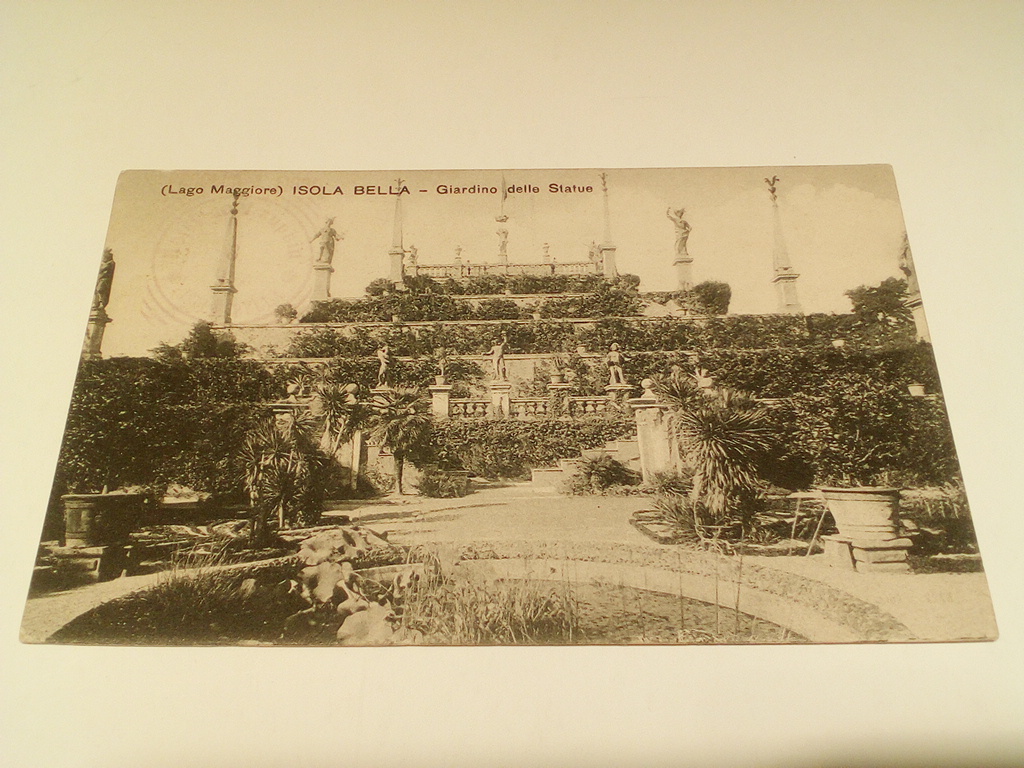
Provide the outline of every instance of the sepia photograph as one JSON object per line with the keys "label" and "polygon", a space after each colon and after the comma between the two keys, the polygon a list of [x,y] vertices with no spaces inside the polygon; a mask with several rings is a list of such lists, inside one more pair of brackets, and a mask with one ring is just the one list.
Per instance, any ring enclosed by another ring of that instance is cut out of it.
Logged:
{"label": "sepia photograph", "polygon": [[66,424],[21,628],[22,642],[87,645],[382,646],[901,643],[994,640],[997,628],[932,347],[915,264],[891,166],[858,166],[364,172],[125,171],[118,181]]}

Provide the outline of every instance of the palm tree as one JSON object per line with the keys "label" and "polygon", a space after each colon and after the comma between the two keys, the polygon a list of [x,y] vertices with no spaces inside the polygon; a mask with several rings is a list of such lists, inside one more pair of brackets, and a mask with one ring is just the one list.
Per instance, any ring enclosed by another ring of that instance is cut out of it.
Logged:
{"label": "palm tree", "polygon": [[433,423],[429,410],[429,402],[418,389],[399,388],[377,395],[373,406],[374,412],[371,418],[372,436],[394,455],[396,470],[396,488],[398,495],[403,493],[402,482],[404,463],[407,458],[414,459],[424,454],[428,447]]}

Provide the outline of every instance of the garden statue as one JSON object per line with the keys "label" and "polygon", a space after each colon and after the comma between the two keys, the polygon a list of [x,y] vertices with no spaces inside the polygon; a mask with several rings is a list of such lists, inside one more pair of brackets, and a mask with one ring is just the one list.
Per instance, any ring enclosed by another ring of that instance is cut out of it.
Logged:
{"label": "garden statue", "polygon": [[385,388],[389,385],[390,371],[392,360],[388,346],[385,345],[377,350],[377,357],[379,361],[379,365],[377,383],[377,388]]}
{"label": "garden statue", "polygon": [[505,359],[505,346],[507,343],[507,337],[503,334],[500,341],[491,347],[490,353],[492,360],[492,373],[495,380],[503,381],[507,380],[507,371]]}
{"label": "garden statue", "polygon": [[95,287],[92,308],[94,310],[105,309],[109,302],[115,265],[111,249],[105,249],[103,254]]}
{"label": "garden statue", "polygon": [[410,268],[414,268],[418,266],[418,248],[414,245],[411,244],[407,252],[407,266]]}
{"label": "garden statue", "polygon": [[907,285],[907,295],[913,297],[920,294],[920,289],[908,238],[905,233],[899,259],[899,269],[906,275]]}
{"label": "garden statue", "polygon": [[608,354],[606,360],[609,370],[609,386],[622,385],[626,383],[624,377],[623,368],[624,358],[617,343],[612,343]]}
{"label": "garden statue", "polygon": [[331,265],[334,256],[335,242],[344,238],[344,234],[339,234],[333,227],[334,218],[328,218],[323,228],[311,238],[310,243],[319,238],[320,251],[316,262]]}
{"label": "garden statue", "polygon": [[509,232],[506,228],[503,227],[496,230],[499,237],[499,255],[503,257],[507,255],[507,247]]}
{"label": "garden statue", "polygon": [[592,241],[588,250],[588,258],[595,265],[601,263],[601,253],[600,248],[596,241]]}
{"label": "garden statue", "polygon": [[681,208],[674,211],[670,207],[667,211],[667,217],[675,224],[676,232],[676,240],[675,245],[677,257],[684,257],[688,255],[687,250],[687,242],[691,229],[690,225],[684,218],[685,212],[685,208]]}

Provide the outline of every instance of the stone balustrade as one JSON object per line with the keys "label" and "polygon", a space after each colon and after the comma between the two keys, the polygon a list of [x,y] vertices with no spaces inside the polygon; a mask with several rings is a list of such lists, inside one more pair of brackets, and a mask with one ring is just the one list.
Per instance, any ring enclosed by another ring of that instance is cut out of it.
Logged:
{"label": "stone balustrade", "polygon": [[601,265],[588,260],[576,262],[518,263],[520,264],[482,263],[477,264],[468,262],[445,264],[418,264],[407,268],[412,276],[425,276],[435,279],[463,279],[471,277],[493,275],[523,275],[536,276],[602,274]]}
{"label": "stone balustrade", "polygon": [[551,401],[547,398],[512,398],[510,402],[511,404],[511,416],[514,418],[527,420],[531,419],[548,417],[551,411]]}
{"label": "stone balustrade", "polygon": [[589,416],[603,413],[609,410],[613,406],[610,398],[606,396],[573,396],[568,398],[568,414],[573,417]]}
{"label": "stone balustrade", "polygon": [[486,418],[489,414],[490,401],[485,399],[472,399],[452,398],[450,401],[449,413],[452,418],[462,418],[467,419]]}

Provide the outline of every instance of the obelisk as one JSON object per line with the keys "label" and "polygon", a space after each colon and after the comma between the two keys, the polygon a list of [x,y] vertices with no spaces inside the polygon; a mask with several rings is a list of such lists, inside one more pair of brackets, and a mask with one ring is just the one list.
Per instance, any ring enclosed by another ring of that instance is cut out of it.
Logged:
{"label": "obelisk", "polygon": [[600,176],[602,185],[604,229],[603,240],[600,246],[603,274],[606,279],[617,278],[616,253],[616,247],[611,240],[610,221],[610,209],[606,173],[601,173]]}
{"label": "obelisk", "polygon": [[799,274],[794,271],[790,261],[787,247],[783,235],[780,214],[777,199],[777,184],[780,178],[774,175],[771,179],[765,178],[771,197],[773,213],[773,268],[774,274],[772,282],[776,287],[779,313],[788,314],[802,314],[803,312],[797,295],[796,284]]}
{"label": "obelisk", "polygon": [[394,217],[392,245],[389,251],[390,265],[389,279],[397,290],[404,290],[404,262],[405,252],[403,242],[402,201],[401,191],[404,181],[400,177],[396,183],[399,190],[397,198]]}
{"label": "obelisk", "polygon": [[216,324],[230,325],[232,321],[231,315],[232,311],[233,297],[237,290],[234,285],[237,250],[238,220],[238,203],[240,194],[237,190],[233,195],[233,199],[224,247],[222,251],[217,281],[211,288],[213,296],[211,314],[211,321]]}

